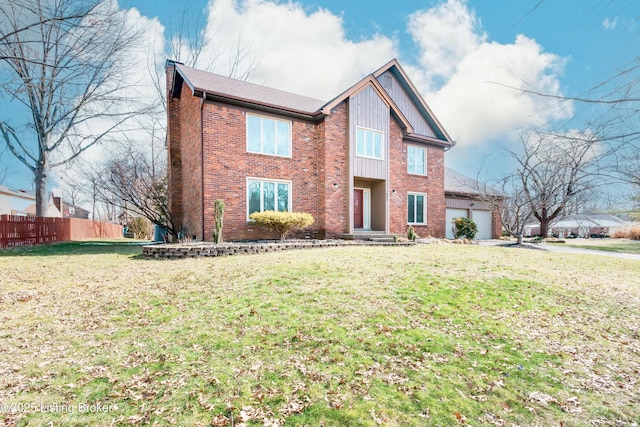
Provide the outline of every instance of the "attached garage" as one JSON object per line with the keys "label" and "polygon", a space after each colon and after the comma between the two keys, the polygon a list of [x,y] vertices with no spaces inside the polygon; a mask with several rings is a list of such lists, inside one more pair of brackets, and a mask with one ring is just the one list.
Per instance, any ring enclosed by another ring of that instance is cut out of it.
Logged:
{"label": "attached garage", "polygon": [[476,224],[478,228],[478,232],[476,238],[480,240],[485,240],[492,239],[493,232],[492,225],[492,216],[491,211],[487,210],[473,210],[473,215],[472,219]]}
{"label": "attached garage", "polygon": [[466,209],[446,208],[446,239],[453,239],[455,238],[452,225],[452,219],[459,217],[468,217],[468,210]]}
{"label": "attached garage", "polygon": [[453,218],[460,217],[469,217],[475,222],[478,228],[476,239],[483,240],[495,238],[499,238],[501,231],[498,225],[499,219],[496,212],[493,211],[491,204],[483,199],[479,189],[482,186],[475,180],[451,169],[445,167],[445,187],[446,209],[446,236],[449,240],[454,238],[451,222]]}

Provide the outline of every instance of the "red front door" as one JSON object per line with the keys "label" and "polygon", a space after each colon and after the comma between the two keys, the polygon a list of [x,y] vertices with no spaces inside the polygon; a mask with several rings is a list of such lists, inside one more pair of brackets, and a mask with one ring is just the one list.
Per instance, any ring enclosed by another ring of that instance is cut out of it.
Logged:
{"label": "red front door", "polygon": [[362,189],[354,189],[354,199],[353,203],[354,207],[354,229],[363,228],[363,218],[364,200],[363,193],[364,193]]}

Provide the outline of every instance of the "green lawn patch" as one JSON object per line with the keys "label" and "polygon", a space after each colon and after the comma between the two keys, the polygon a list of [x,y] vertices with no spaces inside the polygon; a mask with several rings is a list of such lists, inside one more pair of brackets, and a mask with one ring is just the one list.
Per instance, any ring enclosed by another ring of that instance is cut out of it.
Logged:
{"label": "green lawn patch", "polygon": [[637,388],[639,374],[640,266],[633,261],[513,249],[472,246],[344,247],[214,259],[148,260],[138,257],[139,249],[115,243],[108,252],[93,252],[81,244],[5,252],[0,257],[0,335],[0,418],[5,424],[32,425],[227,425],[423,426],[428,425],[623,425],[636,421],[640,409]]}
{"label": "green lawn patch", "polygon": [[571,243],[571,247],[578,247],[588,249],[615,252],[635,254],[640,254],[640,242],[636,241],[631,241],[612,239],[613,240],[606,239],[608,240],[594,241],[596,242],[590,241],[589,244],[581,244],[581,240],[575,243]]}

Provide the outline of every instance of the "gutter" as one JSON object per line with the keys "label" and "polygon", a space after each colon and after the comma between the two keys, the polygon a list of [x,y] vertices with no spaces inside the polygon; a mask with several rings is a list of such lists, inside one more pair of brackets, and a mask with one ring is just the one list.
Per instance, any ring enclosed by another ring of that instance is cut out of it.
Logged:
{"label": "gutter", "polygon": [[201,158],[201,214],[202,240],[205,241],[205,197],[204,190],[205,192],[205,187],[204,176],[205,178],[204,169],[205,162],[204,159],[204,131],[203,110],[204,106],[207,96],[206,92],[203,92],[203,97],[201,98],[200,113],[200,126]]}
{"label": "gutter", "polygon": [[214,94],[203,91],[194,91],[193,96],[201,96],[208,101],[219,102],[226,104],[243,107],[260,111],[264,111],[276,114],[289,116],[295,118],[307,121],[311,121],[318,122],[328,115],[321,110],[313,113],[298,110],[283,108],[279,106],[261,103],[257,103],[254,101],[231,97],[218,94]]}

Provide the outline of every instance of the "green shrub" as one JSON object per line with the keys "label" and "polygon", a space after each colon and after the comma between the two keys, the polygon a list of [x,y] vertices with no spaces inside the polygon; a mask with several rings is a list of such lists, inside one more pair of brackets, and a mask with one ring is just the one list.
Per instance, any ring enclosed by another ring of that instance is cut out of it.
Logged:
{"label": "green shrub", "polygon": [[149,224],[145,218],[141,217],[136,217],[131,219],[127,225],[128,230],[134,233],[135,238],[142,239],[147,239],[150,237],[148,232]]}
{"label": "green shrub", "polygon": [[477,233],[477,227],[476,223],[469,218],[463,217],[459,217],[452,219],[455,227],[455,238],[463,238],[474,239]]}
{"label": "green shrub", "polygon": [[223,200],[217,199],[214,205],[214,218],[215,226],[213,234],[213,239],[214,243],[222,243],[223,241],[222,237],[223,221],[225,205]]}
{"label": "green shrub", "polygon": [[265,211],[263,212],[254,212],[249,217],[258,224],[266,227],[279,234],[280,240],[284,240],[291,232],[310,226],[314,223],[314,219],[311,214],[300,212],[289,212]]}
{"label": "green shrub", "polygon": [[413,226],[409,226],[409,228],[407,232],[407,239],[410,241],[415,241],[418,237],[418,235],[416,234],[414,229]]}

